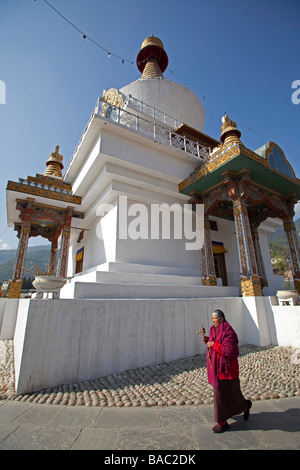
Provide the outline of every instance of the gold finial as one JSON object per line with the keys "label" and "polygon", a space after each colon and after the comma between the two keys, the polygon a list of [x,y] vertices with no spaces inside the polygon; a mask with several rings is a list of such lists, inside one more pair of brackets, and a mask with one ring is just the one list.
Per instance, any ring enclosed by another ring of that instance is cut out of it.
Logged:
{"label": "gold finial", "polygon": [[62,163],[63,157],[64,156],[59,154],[59,145],[57,145],[55,150],[56,151],[51,153],[49,158],[47,162],[46,163],[47,167],[43,174],[45,176],[49,176],[62,179],[62,173],[61,171],[64,167]]}
{"label": "gold finial", "polygon": [[146,38],[143,42],[141,46],[141,50],[142,49],[150,45],[158,46],[159,47],[163,49],[164,49],[164,46],[161,40],[158,38],[152,35],[150,37]]}
{"label": "gold finial", "polygon": [[227,114],[225,114],[222,118],[222,124],[221,129],[222,133],[220,139],[221,143],[236,142],[240,142],[241,133],[237,128],[237,124],[229,118]]}
{"label": "gold finial", "polygon": [[167,67],[168,63],[168,57],[164,49],[164,46],[161,40],[152,35],[144,40],[142,44],[136,60],[138,69],[142,74],[142,79],[160,78]]}

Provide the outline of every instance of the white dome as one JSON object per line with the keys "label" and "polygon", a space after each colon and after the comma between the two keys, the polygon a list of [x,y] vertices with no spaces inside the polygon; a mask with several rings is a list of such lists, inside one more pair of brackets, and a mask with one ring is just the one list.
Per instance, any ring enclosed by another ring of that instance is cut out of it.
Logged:
{"label": "white dome", "polygon": [[120,92],[127,96],[129,95],[157,109],[197,130],[202,131],[204,126],[205,114],[204,109],[200,100],[192,91],[177,83],[161,77],[157,78],[139,80],[134,82],[121,88]]}

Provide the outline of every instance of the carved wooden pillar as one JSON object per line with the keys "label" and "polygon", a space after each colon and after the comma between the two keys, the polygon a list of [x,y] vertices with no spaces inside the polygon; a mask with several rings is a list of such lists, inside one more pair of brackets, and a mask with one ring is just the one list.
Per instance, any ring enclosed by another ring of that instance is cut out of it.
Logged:
{"label": "carved wooden pillar", "polygon": [[57,240],[54,239],[51,244],[50,259],[48,273],[50,275],[54,275],[55,270],[55,266],[57,250]]}
{"label": "carved wooden pillar", "polygon": [[19,242],[12,277],[12,281],[10,284],[8,295],[8,298],[19,298],[21,293],[22,281],[26,259],[27,250],[30,233],[31,223],[31,213],[32,209],[30,205],[28,205],[25,210],[24,216],[19,236]]}
{"label": "carved wooden pillar", "polygon": [[61,231],[61,228],[58,228],[52,240],[50,253],[50,257],[48,273],[50,275],[54,275],[55,273],[55,268],[56,260],[58,245],[58,239],[60,235]]}
{"label": "carved wooden pillar", "polygon": [[295,226],[292,216],[289,216],[283,219],[283,225],[285,232],[287,240],[288,247],[292,270],[293,276],[294,285],[296,290],[300,295],[300,251],[298,235]]}
{"label": "carved wooden pillar", "polygon": [[73,210],[69,209],[66,217],[66,221],[64,226],[63,227],[62,231],[62,235],[60,251],[60,257],[58,266],[57,270],[58,276],[62,277],[66,277],[67,271],[68,258],[69,246],[71,226],[72,215],[72,211]]}
{"label": "carved wooden pillar", "polygon": [[235,223],[237,241],[239,256],[241,281],[242,295],[245,296],[261,296],[262,292],[255,256],[255,254],[248,216],[247,206],[245,202],[242,198],[235,198],[233,201],[233,211]]}
{"label": "carved wooden pillar", "polygon": [[210,222],[208,216],[205,216],[204,221],[204,240],[203,247],[201,250],[202,258],[202,262],[203,276],[202,281],[203,285],[207,285],[216,286],[217,284],[217,280],[215,272],[213,252],[211,239],[210,234]]}
{"label": "carved wooden pillar", "polygon": [[262,257],[261,250],[259,242],[258,228],[255,226],[251,225],[251,233],[252,237],[255,256],[258,272],[262,288],[268,286],[268,282],[266,277],[263,259]]}

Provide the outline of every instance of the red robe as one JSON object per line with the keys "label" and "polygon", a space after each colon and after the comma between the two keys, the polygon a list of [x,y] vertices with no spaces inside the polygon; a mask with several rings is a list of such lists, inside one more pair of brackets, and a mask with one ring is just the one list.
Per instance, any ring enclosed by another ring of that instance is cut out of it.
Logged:
{"label": "red robe", "polygon": [[[233,380],[239,377],[239,368],[238,361],[237,357],[232,357],[234,358],[229,359],[229,362],[228,367],[226,372],[221,371],[217,373],[219,381],[220,380],[229,379]],[[220,355],[226,356],[225,355],[222,348],[222,344],[218,343],[215,339],[212,349],[217,353],[217,363],[219,360]]]}
{"label": "red robe", "polygon": [[238,362],[237,358],[239,354],[238,342],[238,338],[235,332],[229,323],[225,320],[215,329],[213,325],[210,329],[209,342],[214,342],[213,348],[208,348],[207,355],[207,367],[208,381],[214,388],[218,388],[219,384],[219,380],[238,378],[239,373]]}

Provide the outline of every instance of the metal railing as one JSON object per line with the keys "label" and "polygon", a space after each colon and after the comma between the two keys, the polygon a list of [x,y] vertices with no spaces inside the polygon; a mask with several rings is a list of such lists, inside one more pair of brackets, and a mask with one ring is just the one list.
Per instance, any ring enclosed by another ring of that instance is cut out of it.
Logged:
{"label": "metal railing", "polygon": [[126,105],[127,106],[139,112],[147,115],[165,124],[170,127],[175,129],[184,124],[177,119],[158,109],[136,98],[129,94],[124,104],[123,108],[126,109]]}
{"label": "metal railing", "polygon": [[154,121],[147,120],[138,115],[132,113],[118,106],[115,106],[107,102],[102,98],[99,99],[94,112],[99,116],[119,124],[162,143],[195,156],[204,162],[210,157],[211,149],[203,146],[197,142],[189,139],[174,132],[170,128],[164,127]]}

